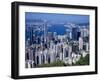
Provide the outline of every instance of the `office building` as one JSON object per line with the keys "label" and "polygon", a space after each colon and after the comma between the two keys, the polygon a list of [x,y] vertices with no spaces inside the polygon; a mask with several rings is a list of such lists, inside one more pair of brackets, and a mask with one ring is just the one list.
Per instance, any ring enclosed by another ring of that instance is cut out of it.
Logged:
{"label": "office building", "polygon": [[79,37],[79,50],[82,50],[83,48],[83,38],[81,37]]}
{"label": "office building", "polygon": [[75,28],[72,28],[72,38],[73,40],[77,40],[78,38],[78,30],[75,26]]}

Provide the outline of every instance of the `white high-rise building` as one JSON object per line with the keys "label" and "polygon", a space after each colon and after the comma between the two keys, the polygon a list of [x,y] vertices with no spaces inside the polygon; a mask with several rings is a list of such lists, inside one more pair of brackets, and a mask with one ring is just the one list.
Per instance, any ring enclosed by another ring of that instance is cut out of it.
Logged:
{"label": "white high-rise building", "polygon": [[54,49],[54,44],[52,40],[50,43],[50,49]]}
{"label": "white high-rise building", "polygon": [[89,35],[89,30],[85,28],[83,29],[81,29],[81,37],[85,37]]}
{"label": "white high-rise building", "polygon": [[54,35],[53,35],[56,40],[57,38],[57,32],[54,32]]}
{"label": "white high-rise building", "polygon": [[56,58],[55,59],[55,55],[54,50],[49,50],[50,56],[50,63],[54,62]]}
{"label": "white high-rise building", "polygon": [[48,63],[48,50],[46,48],[43,53],[44,55],[44,63]]}
{"label": "white high-rise building", "polygon": [[69,46],[68,55],[69,58],[71,55],[72,50],[72,46]]}
{"label": "white high-rise building", "polygon": [[45,19],[44,24],[44,41],[47,42],[47,21]]}
{"label": "white high-rise building", "polygon": [[86,43],[86,51],[89,51],[89,43]]}
{"label": "white high-rise building", "polygon": [[79,50],[83,49],[83,38],[81,37],[79,37]]}

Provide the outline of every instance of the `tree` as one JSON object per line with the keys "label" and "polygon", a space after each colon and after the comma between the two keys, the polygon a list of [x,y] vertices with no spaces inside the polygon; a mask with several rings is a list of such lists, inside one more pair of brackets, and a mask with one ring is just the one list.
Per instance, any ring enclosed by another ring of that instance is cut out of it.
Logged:
{"label": "tree", "polygon": [[75,65],[89,65],[89,55],[88,53],[85,57],[81,57],[79,61],[77,61]]}

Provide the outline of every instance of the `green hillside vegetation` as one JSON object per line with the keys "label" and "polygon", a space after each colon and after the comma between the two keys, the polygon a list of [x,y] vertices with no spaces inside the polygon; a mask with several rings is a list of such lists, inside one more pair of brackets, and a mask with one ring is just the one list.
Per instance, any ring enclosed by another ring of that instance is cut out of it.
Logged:
{"label": "green hillside vegetation", "polygon": [[62,61],[59,60],[49,64],[44,64],[36,66],[39,67],[50,67],[63,66],[69,66],[82,65],[89,65],[89,55],[88,53],[85,57],[81,57],[79,61],[75,62],[77,63],[71,65],[67,64],[67,65]]}
{"label": "green hillside vegetation", "polygon": [[75,62],[77,63],[73,65],[89,65],[89,55],[88,53],[85,57],[81,57],[79,61]]}
{"label": "green hillside vegetation", "polygon": [[53,66],[51,67],[56,66],[64,66],[64,62],[59,60],[52,63],[48,64],[44,64],[37,66],[40,67],[49,67]]}

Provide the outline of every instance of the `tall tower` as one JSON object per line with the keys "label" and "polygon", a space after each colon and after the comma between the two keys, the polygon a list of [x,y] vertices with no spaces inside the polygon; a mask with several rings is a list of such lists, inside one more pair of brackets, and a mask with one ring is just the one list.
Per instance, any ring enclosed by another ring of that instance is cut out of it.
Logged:
{"label": "tall tower", "polygon": [[68,53],[69,58],[71,55],[72,50],[72,46],[69,46]]}
{"label": "tall tower", "polygon": [[73,40],[77,40],[78,33],[78,29],[75,27],[76,28],[72,28],[72,38]]}
{"label": "tall tower", "polygon": [[71,39],[72,39],[72,33],[70,29],[66,29],[66,36]]}
{"label": "tall tower", "polygon": [[83,38],[81,37],[79,37],[79,50],[83,49]]}
{"label": "tall tower", "polygon": [[47,42],[47,22],[48,21],[44,20],[44,42]]}

